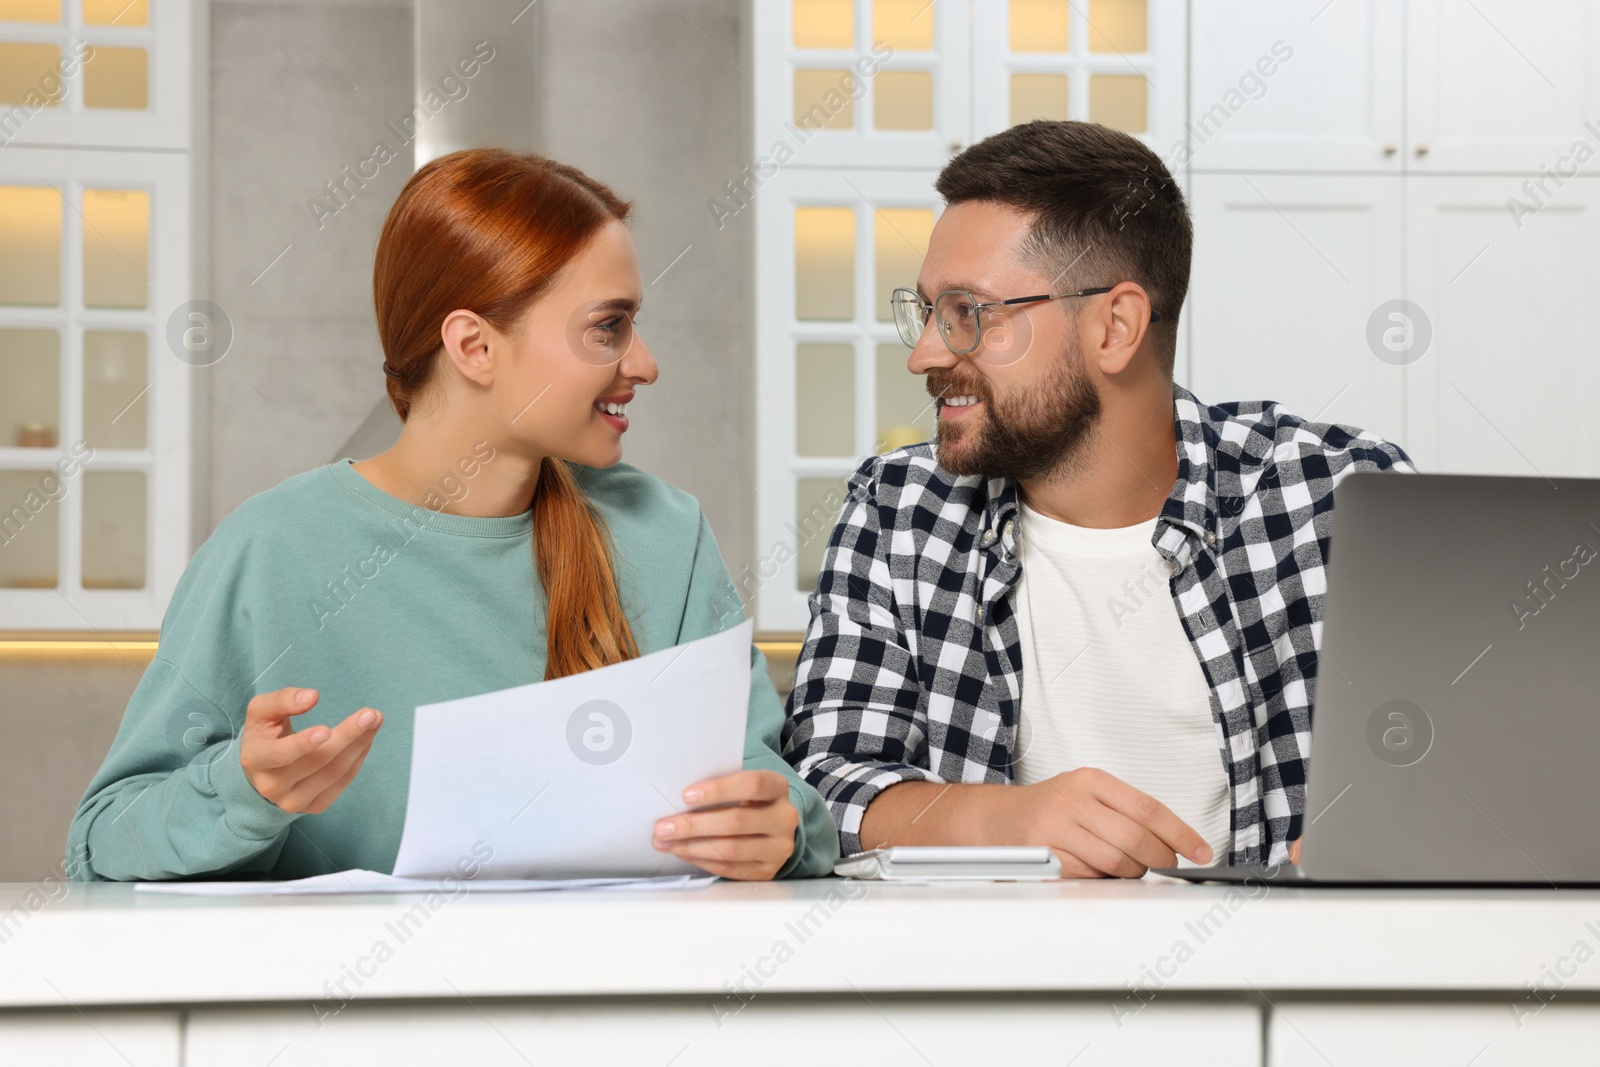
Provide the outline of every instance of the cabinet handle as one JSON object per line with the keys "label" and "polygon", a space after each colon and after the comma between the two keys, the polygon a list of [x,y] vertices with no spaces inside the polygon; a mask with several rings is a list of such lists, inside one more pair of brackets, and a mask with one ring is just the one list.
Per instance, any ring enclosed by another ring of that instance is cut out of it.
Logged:
{"label": "cabinet handle", "polygon": [[949,144],[949,153],[954,154],[959,153],[964,149],[965,145],[964,141],[960,139],[953,139]]}
{"label": "cabinet handle", "polygon": [[1392,156],[1398,151],[1398,147],[1396,143],[1392,142],[1387,142],[1383,147],[1383,152],[1385,156]]}
{"label": "cabinet handle", "polygon": [[1425,143],[1421,143],[1416,146],[1415,153],[1419,158],[1427,155],[1429,151],[1429,145]]}

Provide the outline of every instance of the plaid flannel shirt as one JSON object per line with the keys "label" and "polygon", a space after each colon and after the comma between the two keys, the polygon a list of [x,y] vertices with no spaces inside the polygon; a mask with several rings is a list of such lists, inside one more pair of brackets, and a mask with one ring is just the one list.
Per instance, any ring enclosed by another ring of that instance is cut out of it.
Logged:
{"label": "plaid flannel shirt", "polygon": [[[863,814],[881,790],[908,780],[959,783],[1011,783],[1023,685],[1018,619],[1010,594],[1020,574],[1016,534],[1019,496],[1010,478],[954,475],[938,466],[931,442],[870,458],[855,471],[819,577],[783,734],[785,756],[826,800],[840,830],[842,854],[859,851]],[[1351,426],[1308,422],[1270,401],[1206,405],[1174,385],[1178,477],[1159,517],[1151,543],[1174,568],[1169,589],[1211,691],[1211,708],[1231,799],[1229,864],[1278,863],[1301,828],[1334,485],[1351,470],[1415,470],[1400,447]]]}

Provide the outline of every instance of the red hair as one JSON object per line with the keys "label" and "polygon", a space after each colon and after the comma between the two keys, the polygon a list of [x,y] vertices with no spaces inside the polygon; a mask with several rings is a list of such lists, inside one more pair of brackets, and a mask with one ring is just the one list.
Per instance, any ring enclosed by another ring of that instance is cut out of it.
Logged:
{"label": "red hair", "polygon": [[[457,309],[472,310],[502,332],[512,333],[525,310],[549,288],[558,273],[609,220],[625,221],[631,206],[607,187],[575,169],[535,154],[479,147],[449,154],[425,164],[411,177],[389,212],[376,249],[374,296],[378,331],[386,359],[388,396],[401,420],[407,420],[415,394],[429,382],[442,351],[441,330],[445,316]],[[566,461],[544,458],[533,502],[534,552],[537,571],[547,595],[547,681],[639,656],[639,651],[618,595],[609,530],[582,491]]]}

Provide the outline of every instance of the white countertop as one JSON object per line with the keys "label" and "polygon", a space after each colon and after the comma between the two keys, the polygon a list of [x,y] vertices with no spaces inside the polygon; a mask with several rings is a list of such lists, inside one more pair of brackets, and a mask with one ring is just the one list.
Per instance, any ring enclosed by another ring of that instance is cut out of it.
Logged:
{"label": "white countertop", "polygon": [[[1600,952],[1600,890],[1380,890],[1194,886],[1163,881],[897,885],[826,880],[759,885],[722,882],[701,890],[459,895],[455,899],[372,895],[216,898],[139,893],[126,884],[36,885],[0,882],[0,1007],[322,1000],[337,982],[363,999],[405,997],[726,994],[732,982],[774,993],[977,991],[1126,992],[1129,987],[1200,991],[1349,990],[1517,991],[1572,955],[1579,941]],[[1600,968],[1576,967],[1562,988],[1600,990]]]}

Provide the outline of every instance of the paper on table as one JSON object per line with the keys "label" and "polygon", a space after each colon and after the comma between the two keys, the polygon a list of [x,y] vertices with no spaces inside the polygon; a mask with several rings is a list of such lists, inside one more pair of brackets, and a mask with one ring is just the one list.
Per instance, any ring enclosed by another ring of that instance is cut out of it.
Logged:
{"label": "paper on table", "polygon": [[717,880],[714,876],[679,875],[640,879],[628,878],[599,878],[556,880],[526,880],[510,879],[480,880],[453,878],[449,880],[402,878],[362,869],[282,881],[140,882],[134,886],[137,891],[173,894],[215,896],[344,894],[361,893],[437,892],[453,896],[461,892],[555,891],[581,889],[623,889],[662,890],[702,888]]}
{"label": "paper on table", "polygon": [[692,783],[741,770],[749,696],[752,622],[747,619],[729,630],[615,665],[559,679],[416,707],[407,815],[393,873],[403,877],[459,877],[466,872],[485,879],[643,877],[702,872],[652,845],[654,822],[683,808],[682,791]]}

